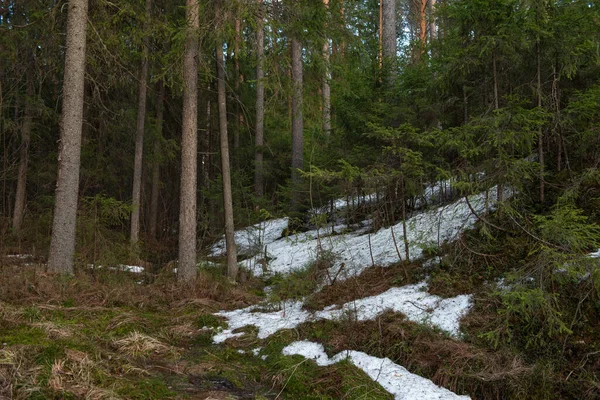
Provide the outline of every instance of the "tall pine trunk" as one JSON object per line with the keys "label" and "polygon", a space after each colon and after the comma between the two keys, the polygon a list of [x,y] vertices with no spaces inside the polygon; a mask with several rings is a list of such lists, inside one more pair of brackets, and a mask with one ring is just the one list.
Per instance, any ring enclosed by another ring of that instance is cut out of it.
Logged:
{"label": "tall pine trunk", "polygon": [[382,30],[383,64],[385,80],[388,85],[394,85],[396,74],[396,53],[397,49],[396,36],[396,17],[395,0],[380,0],[383,2],[382,7],[382,20],[383,25]]}
{"label": "tall pine trunk", "polygon": [[292,80],[293,84],[292,103],[292,175],[292,183],[293,187],[292,200],[292,208],[296,208],[298,204],[300,195],[299,188],[301,177],[298,171],[303,168],[303,76],[302,53],[302,45],[298,39],[294,37],[291,44],[292,58]]}
{"label": "tall pine trunk", "polygon": [[[540,203],[543,204],[545,200],[545,185],[544,174],[545,170],[544,149],[544,142],[543,131],[541,127],[538,132],[538,159],[540,166],[540,176],[539,181],[540,189],[539,193]],[[542,106],[542,96],[541,73],[541,57],[540,42],[539,37],[536,43],[536,53],[537,75],[537,105],[540,109]]]}
{"label": "tall pine trunk", "polygon": [[[139,85],[138,108],[136,131],[133,180],[132,203],[130,242],[134,249],[137,245],[139,240],[140,222],[141,194],[142,167],[143,147],[145,123],[147,91],[148,69],[149,41],[148,31],[146,33],[143,42],[141,68]],[[151,0],[146,0],[145,5],[145,24],[146,30],[148,30],[151,14]]]}
{"label": "tall pine trunk", "polygon": [[430,21],[429,22],[429,34],[430,40],[433,40],[437,38],[437,28],[435,20],[435,12],[436,0],[429,0]]}
{"label": "tall pine trunk", "polygon": [[179,255],[178,278],[180,282],[191,282],[197,277],[196,258],[196,214],[197,202],[196,198],[197,182],[197,131],[198,63],[198,38],[197,34],[199,26],[199,5],[198,0],[186,0],[186,13],[187,29],[184,50],[183,80],[184,84],[183,96],[182,141],[181,145],[182,155],[179,225]]}
{"label": "tall pine trunk", "polygon": [[56,196],[48,265],[49,271],[67,274],[73,274],[73,258],[75,245],[76,219],[78,196],[83,116],[85,73],[86,35],[88,0],[70,0],[68,7],[65,65],[63,87],[63,98],[60,131],[60,139]]}
{"label": "tall pine trunk", "polygon": [[[331,93],[330,82],[331,78],[330,69],[330,55],[329,36],[325,35],[322,51],[324,63],[324,71],[322,81],[322,127],[323,133],[327,136],[329,136],[331,129]],[[328,10],[329,6],[329,0],[323,0],[324,5]]]}
{"label": "tall pine trunk", "polygon": [[26,191],[27,173],[29,158],[29,151],[33,114],[33,109],[31,104],[34,96],[34,83],[33,68],[30,66],[27,71],[26,94],[23,122],[21,128],[21,138],[20,155],[14,208],[12,226],[14,231],[17,232],[21,231],[26,201]]}
{"label": "tall pine trunk", "polygon": [[219,44],[216,49],[217,63],[217,82],[220,135],[220,141],[222,173],[224,211],[226,248],[229,279],[235,281],[238,273],[237,256],[237,252],[234,237],[234,229],[233,206],[230,171],[227,118],[225,71],[223,49],[223,45]]}
{"label": "tall pine trunk", "polygon": [[257,46],[256,50],[257,54],[256,79],[256,105],[255,160],[254,183],[254,192],[257,197],[262,197],[264,194],[264,172],[263,157],[264,135],[264,44],[264,27],[263,4],[262,0],[258,0],[259,13],[258,17],[256,34]]}
{"label": "tall pine trunk", "polygon": [[158,98],[156,102],[156,124],[157,132],[153,147],[154,162],[152,168],[151,198],[149,220],[149,233],[151,238],[156,240],[157,236],[158,214],[158,207],[160,187],[160,166],[161,142],[163,129],[164,107],[165,87],[162,81],[159,82]]}
{"label": "tall pine trunk", "polygon": [[240,93],[242,78],[240,68],[240,58],[241,26],[241,20],[236,17],[235,22],[234,55],[235,83],[235,115],[234,136],[233,145],[234,149],[238,149],[240,146],[240,133],[242,126],[243,120],[240,103],[241,101],[241,91]]}

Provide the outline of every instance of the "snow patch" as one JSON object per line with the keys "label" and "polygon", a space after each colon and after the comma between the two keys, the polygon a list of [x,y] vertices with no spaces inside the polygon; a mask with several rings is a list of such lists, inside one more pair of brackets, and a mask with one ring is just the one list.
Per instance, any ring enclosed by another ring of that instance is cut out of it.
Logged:
{"label": "snow patch", "polygon": [[[332,253],[336,258],[336,264],[332,267],[333,275],[339,270],[342,263],[344,267],[338,280],[357,275],[373,264],[385,266],[398,262],[405,257],[405,237],[408,244],[410,258],[414,260],[421,257],[424,249],[439,246],[446,242],[456,240],[460,234],[474,225],[478,218],[471,211],[465,199],[462,198],[454,203],[426,211],[406,220],[406,233],[401,222],[389,228],[384,228],[373,234],[364,234],[364,231],[356,231],[346,234],[324,237],[331,228],[324,228],[279,239],[270,243],[264,241],[269,259],[268,270],[272,273],[286,273],[303,268],[316,258],[318,250]],[[482,214],[493,206],[495,196],[487,196],[483,193],[469,197],[469,201],[476,214]],[[257,276],[263,275],[263,253],[246,260],[246,267]]]}
{"label": "snow patch", "polygon": [[426,292],[427,286],[425,282],[416,284],[392,288],[381,294],[349,302],[338,308],[330,306],[314,314],[302,309],[303,301],[289,301],[283,303],[279,310],[270,312],[261,311],[259,306],[252,306],[242,309],[214,314],[228,319],[228,329],[222,330],[212,338],[215,343],[221,343],[230,338],[241,335],[234,330],[251,325],[258,328],[258,339],[264,339],[282,329],[292,329],[307,321],[325,320],[337,320],[346,317],[361,321],[373,320],[388,310],[403,313],[409,320],[433,326],[445,331],[454,336],[458,336],[460,320],[472,306],[472,295],[462,295],[451,298],[444,299]]}
{"label": "snow patch", "polygon": [[362,370],[372,379],[393,395],[396,400],[409,400],[436,399],[441,400],[470,399],[470,396],[460,396],[435,384],[430,380],[411,373],[403,367],[394,363],[388,358],[381,358],[370,356],[362,352],[349,350],[341,352],[331,358],[327,356],[322,345],[317,343],[306,341],[297,341],[284,348],[282,352],[285,356],[300,355],[313,360],[320,366],[327,366],[347,359],[351,363]]}

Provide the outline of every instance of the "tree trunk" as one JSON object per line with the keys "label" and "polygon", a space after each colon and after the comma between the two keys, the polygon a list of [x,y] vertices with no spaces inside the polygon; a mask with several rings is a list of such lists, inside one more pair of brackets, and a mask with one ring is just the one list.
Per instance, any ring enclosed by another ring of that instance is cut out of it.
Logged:
{"label": "tree trunk", "polygon": [[182,140],[181,146],[182,156],[179,225],[179,255],[178,278],[180,282],[192,282],[197,276],[196,260],[196,211],[197,203],[196,199],[197,159],[197,108],[198,84],[197,80],[198,72],[198,38],[197,33],[199,26],[199,5],[198,0],[186,0],[186,13],[187,29],[184,49],[183,82],[184,80],[183,97]]}
{"label": "tree trunk", "polygon": [[[544,173],[545,169],[544,152],[544,147],[543,149],[544,142],[543,131],[541,127],[538,132],[538,153],[540,168],[540,179],[539,177],[540,190],[539,194],[540,198],[540,203],[543,204],[545,199],[545,188]],[[540,43],[539,38],[536,44],[537,81],[537,105],[541,110],[542,104],[542,96],[541,73],[541,64]]]}
{"label": "tree trunk", "polygon": [[264,135],[264,34],[263,5],[262,0],[258,0],[259,14],[258,18],[256,35],[257,43],[256,90],[256,116],[255,149],[255,161],[254,184],[254,189],[256,197],[262,197],[264,194],[264,172],[263,157]]}
{"label": "tree trunk", "polygon": [[435,40],[437,37],[437,28],[435,20],[435,12],[436,0],[429,0],[430,18],[429,25],[430,35],[429,35],[431,40]]}
{"label": "tree trunk", "polygon": [[[141,194],[142,167],[143,147],[145,123],[147,91],[148,67],[149,43],[149,37],[147,32],[146,33],[143,42],[142,59],[139,86],[138,107],[135,146],[133,184],[130,241],[131,246],[135,251],[139,240],[140,222]],[[146,32],[150,26],[151,8],[151,0],[146,0],[145,5],[145,22]]]}
{"label": "tree trunk", "polygon": [[292,185],[294,186],[292,197],[292,209],[297,206],[299,199],[299,193],[298,186],[301,182],[301,178],[298,170],[303,168],[303,76],[302,53],[302,45],[298,39],[292,37],[292,80],[293,84],[292,103]]}
{"label": "tree trunk", "polygon": [[235,96],[236,100],[235,105],[235,113],[234,138],[233,145],[234,149],[238,149],[240,146],[240,132],[242,125],[242,116],[240,104],[241,100],[241,95],[240,91],[242,78],[240,71],[240,53],[241,31],[241,20],[236,17],[235,24],[234,51],[235,86]]}
{"label": "tree trunk", "polygon": [[397,49],[396,34],[396,17],[395,0],[380,0],[383,2],[382,7],[383,29],[382,28],[383,44],[383,65],[386,78],[387,84],[393,85],[395,81],[396,71],[396,53]]}
{"label": "tree trunk", "polygon": [[419,58],[424,53],[427,40],[427,21],[426,14],[428,6],[428,0],[420,0],[421,2],[419,12],[419,31],[420,51]]}
{"label": "tree trunk", "polygon": [[[324,72],[322,82],[322,129],[324,134],[328,137],[331,132],[331,93],[330,82],[331,78],[330,69],[330,55],[329,36],[325,35],[322,52],[324,61]],[[329,0],[323,0],[324,5],[328,10],[329,6]]]}
{"label": "tree trunk", "polygon": [[152,168],[152,180],[151,197],[149,221],[149,234],[152,239],[156,240],[157,236],[158,214],[158,206],[160,187],[160,168],[161,142],[163,129],[164,107],[165,87],[162,81],[159,81],[159,85],[158,98],[156,102],[156,118],[157,132],[153,147],[154,161]]}
{"label": "tree trunk", "polygon": [[234,235],[234,224],[232,194],[230,172],[227,123],[226,96],[225,70],[223,52],[223,45],[219,44],[216,49],[217,65],[219,119],[220,133],[220,141],[222,172],[223,193],[224,207],[225,229],[226,248],[228,271],[228,278],[234,282],[238,274],[237,253]]}
{"label": "tree trunk", "polygon": [[86,34],[88,0],[70,0],[68,7],[65,65],[63,87],[63,98],[60,131],[60,139],[56,196],[48,265],[49,271],[67,274],[73,274],[73,257],[75,245],[76,221],[79,181],[80,162],[83,116],[85,72]]}
{"label": "tree trunk", "polygon": [[27,83],[23,125],[21,127],[21,138],[20,155],[15,202],[12,225],[14,231],[17,232],[21,231],[26,201],[26,185],[27,179],[28,157],[32,125],[33,113],[31,102],[33,101],[34,93],[34,79],[32,65],[27,69]]}

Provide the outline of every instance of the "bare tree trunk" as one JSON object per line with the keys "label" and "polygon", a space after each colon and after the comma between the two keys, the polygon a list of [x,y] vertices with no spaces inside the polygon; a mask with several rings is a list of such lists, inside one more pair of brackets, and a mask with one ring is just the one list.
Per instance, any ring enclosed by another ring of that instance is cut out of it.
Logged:
{"label": "bare tree trunk", "polygon": [[34,83],[33,68],[30,66],[27,71],[26,95],[24,113],[24,119],[21,128],[21,138],[20,155],[15,202],[12,225],[14,232],[20,232],[22,225],[26,200],[26,189],[28,162],[28,157],[31,133],[33,114],[31,103],[34,96]]}
{"label": "bare tree trunk", "polygon": [[431,40],[433,40],[437,38],[437,28],[435,20],[435,12],[436,0],[429,0],[430,18],[429,25],[430,35],[429,35]]}
{"label": "bare tree trunk", "polygon": [[379,70],[380,74],[379,83],[381,83],[381,79],[383,75],[383,6],[384,0],[380,0],[379,3],[379,54],[378,52],[379,58]]}
{"label": "bare tree trunk", "polygon": [[218,98],[219,114],[220,136],[220,142],[222,169],[223,195],[224,205],[225,228],[226,250],[227,255],[228,275],[229,279],[235,281],[238,273],[237,257],[237,253],[234,235],[234,228],[233,207],[228,143],[227,118],[226,99],[225,70],[223,52],[223,44],[218,44],[216,51],[217,60]]}
{"label": "bare tree trunk", "polygon": [[[322,109],[322,127],[323,133],[327,136],[329,136],[331,132],[331,93],[330,82],[331,78],[330,69],[330,55],[329,36],[326,35],[322,50],[324,62],[324,71],[322,83],[322,102],[323,100]],[[329,0],[323,0],[324,5],[328,10],[329,6]]]}
{"label": "bare tree trunk", "polygon": [[256,90],[256,116],[255,151],[254,193],[258,197],[264,196],[264,172],[263,157],[264,135],[264,35],[263,4],[262,0],[258,0],[259,14],[258,18],[256,35],[257,43]]}
{"label": "bare tree trunk", "polygon": [[498,88],[497,69],[497,65],[495,53],[494,51],[492,54],[493,81],[494,103],[494,108],[495,110],[499,109],[499,97]]}
{"label": "bare tree trunk", "polygon": [[[545,170],[544,151],[543,147],[544,143],[543,131],[541,127],[538,132],[538,159],[540,166],[540,176],[539,180],[540,188],[539,197],[540,195],[540,203],[543,204],[545,199],[545,185],[544,174]],[[541,64],[540,43],[539,38],[536,44],[537,81],[537,105],[540,109],[542,106],[542,96],[541,73]]]}
{"label": "bare tree trunk", "polygon": [[198,70],[198,38],[197,33],[199,26],[199,4],[197,0],[186,0],[186,14],[187,28],[184,52],[183,81],[184,81],[183,98],[182,141],[181,147],[182,151],[181,186],[179,222],[179,261],[178,278],[180,282],[189,282],[195,279],[197,275],[196,260],[196,211],[197,203],[196,199],[197,157],[197,118],[198,84],[197,80]]}
{"label": "bare tree trunk", "polygon": [[241,20],[236,17],[235,24],[234,51],[235,86],[235,96],[236,100],[235,105],[235,116],[236,118],[234,128],[234,136],[233,145],[234,149],[238,149],[240,146],[240,132],[242,125],[242,116],[240,104],[241,99],[240,97],[241,93],[240,92],[242,77],[240,73],[240,53],[241,31]]}
{"label": "bare tree trunk", "polygon": [[[210,188],[210,166],[211,162],[210,158],[211,146],[211,123],[212,119],[211,110],[211,98],[210,94],[211,88],[211,84],[209,81],[207,89],[208,96],[207,94],[206,115],[206,121],[205,134],[201,138],[201,143],[202,149],[200,166],[201,164],[201,188],[205,191]],[[202,200],[206,202],[204,196]]]}
{"label": "bare tree trunk", "polygon": [[78,197],[81,145],[83,117],[85,73],[86,32],[88,5],[87,0],[70,0],[68,7],[65,65],[63,87],[63,98],[60,131],[60,139],[56,196],[48,264],[49,271],[67,274],[73,274],[73,257],[75,245],[76,219]]}
{"label": "bare tree trunk", "polygon": [[292,183],[294,187],[292,198],[292,207],[294,208],[298,204],[299,198],[298,186],[301,182],[301,178],[298,170],[303,168],[303,76],[302,53],[302,45],[298,39],[292,37],[292,79],[293,85],[292,106]]}
{"label": "bare tree trunk", "polygon": [[427,40],[427,25],[426,14],[428,6],[428,0],[420,0],[419,13],[419,32],[420,48],[420,52],[419,57],[424,53]]}
{"label": "bare tree trunk", "polygon": [[[133,184],[130,241],[132,248],[136,248],[139,240],[140,222],[141,194],[142,167],[143,147],[145,123],[147,91],[148,67],[149,43],[149,37],[147,32],[143,40],[142,61],[139,85],[138,108],[135,145]],[[146,0],[145,5],[145,26],[147,31],[150,24],[151,10],[151,0]]]}
{"label": "bare tree trunk", "polygon": [[386,80],[389,85],[394,85],[396,74],[396,53],[397,49],[396,34],[396,17],[395,0],[380,0],[383,2],[382,7],[383,29],[382,27],[383,45],[383,57],[384,69],[386,76]]}
{"label": "bare tree trunk", "polygon": [[151,238],[156,239],[157,237],[158,213],[158,206],[160,186],[160,168],[161,142],[163,129],[164,107],[165,87],[162,81],[159,81],[159,85],[158,98],[156,102],[156,114],[157,136],[155,139],[153,148],[154,158],[154,163],[152,167],[152,180],[151,197],[149,221],[149,233]]}

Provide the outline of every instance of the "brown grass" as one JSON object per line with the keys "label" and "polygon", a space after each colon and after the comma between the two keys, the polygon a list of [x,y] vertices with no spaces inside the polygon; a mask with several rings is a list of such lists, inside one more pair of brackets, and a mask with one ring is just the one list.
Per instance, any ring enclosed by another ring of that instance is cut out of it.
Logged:
{"label": "brown grass", "polygon": [[[61,309],[97,310],[105,308],[124,306],[140,308],[165,308],[190,306],[211,312],[220,309],[230,309],[243,307],[257,302],[259,298],[249,292],[244,285],[232,285],[225,279],[216,279],[202,271],[194,284],[183,285],[176,282],[174,278],[163,279],[159,282],[141,285],[136,282],[136,278],[124,273],[108,271],[77,270],[74,278],[57,276],[47,273],[43,265],[0,265],[0,302],[6,302],[16,305],[36,305],[40,307],[50,307],[57,306]],[[74,303],[76,307],[60,307],[66,303]]]}
{"label": "brown grass", "polygon": [[[331,354],[348,349],[359,350],[378,357],[388,357],[412,372],[428,378],[438,384],[458,393],[468,393],[474,398],[499,398],[510,391],[510,387],[516,382],[527,378],[533,371],[533,367],[526,364],[524,360],[515,354],[504,352],[494,352],[476,345],[443,336],[407,320],[400,314],[387,312],[374,321],[356,322],[343,322],[320,338],[313,338],[323,343]],[[312,327],[305,332],[310,336],[310,332],[316,329]]]}
{"label": "brown grass", "polygon": [[134,357],[144,357],[153,355],[172,358],[177,358],[179,354],[178,350],[171,346],[166,345],[154,337],[134,331],[122,339],[115,340],[113,344],[121,354],[125,354]]}
{"label": "brown grass", "polygon": [[419,264],[399,264],[387,267],[371,267],[362,272],[359,276],[355,276],[341,282],[337,282],[332,285],[327,286],[317,293],[311,296],[305,307],[312,310],[320,310],[327,306],[336,304],[340,305],[350,301],[382,293],[394,286],[402,286],[408,284],[417,282],[420,277],[417,272]]}

